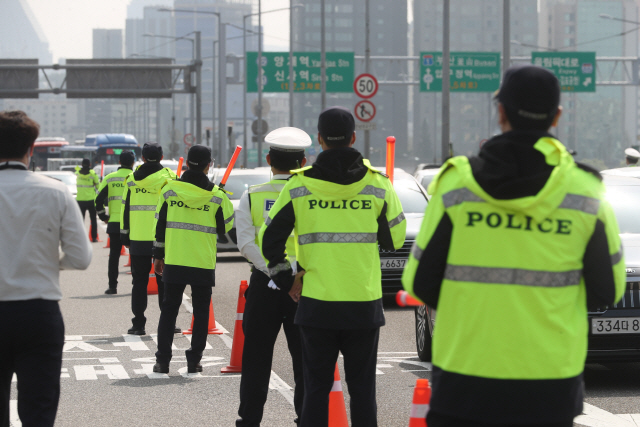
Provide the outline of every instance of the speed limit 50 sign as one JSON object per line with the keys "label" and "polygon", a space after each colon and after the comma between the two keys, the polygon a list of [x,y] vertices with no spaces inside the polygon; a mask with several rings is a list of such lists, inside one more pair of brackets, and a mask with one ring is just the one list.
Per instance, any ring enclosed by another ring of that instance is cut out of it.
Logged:
{"label": "speed limit 50 sign", "polygon": [[378,81],[373,75],[364,73],[366,74],[359,74],[354,81],[354,92],[360,97],[366,99],[373,97],[377,93],[378,89]]}

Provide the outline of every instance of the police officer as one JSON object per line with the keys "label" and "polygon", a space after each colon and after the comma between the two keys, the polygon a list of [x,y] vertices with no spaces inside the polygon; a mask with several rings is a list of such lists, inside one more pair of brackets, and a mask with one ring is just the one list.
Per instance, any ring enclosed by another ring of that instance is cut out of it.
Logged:
{"label": "police officer", "polygon": [[[160,144],[152,142],[144,144],[142,151],[142,159],[144,163],[134,172],[126,177],[122,203],[123,207],[120,222],[120,230],[122,243],[129,248],[131,259],[131,269],[133,286],[132,293],[132,311],[134,315],[132,327],[128,330],[128,334],[145,335],[146,318],[144,314],[147,306],[147,289],[152,263],[152,256],[154,236],[155,212],[161,189],[171,180],[177,177],[169,168],[163,168],[160,162],[163,158],[163,151]],[[163,299],[163,284],[161,275],[156,275],[158,289],[159,305]]]}
{"label": "police officer", "polygon": [[[331,107],[322,112],[318,121],[318,139],[323,150],[312,167],[305,167],[294,171],[271,210],[260,232],[263,253],[268,262],[269,275],[282,292],[288,292],[299,305],[295,319],[301,330],[303,359],[304,399],[300,425],[305,427],[326,426],[328,422],[328,397],[334,381],[334,373],[339,351],[344,355],[344,365],[350,398],[352,427],[377,427],[375,388],[377,351],[380,326],[384,325],[380,263],[378,246],[393,251],[404,244],[406,223],[400,202],[388,177],[376,170],[352,147],[355,141],[355,125],[353,115],[342,107]],[[286,243],[293,230],[297,240],[297,263],[299,269],[295,281],[290,263],[286,257]],[[304,286],[299,280],[304,274]]]}
{"label": "police officer", "polygon": [[625,149],[625,157],[626,165],[629,166],[636,166],[638,165],[638,161],[640,158],[640,153],[639,151],[635,149],[630,147],[630,148]]}
{"label": "police officer", "polygon": [[[120,166],[117,171],[105,176],[99,188],[99,192],[95,201],[98,216],[100,220],[108,224],[107,231],[110,241],[110,248],[108,270],[109,287],[104,294],[117,294],[117,282],[119,271],[119,261],[122,248],[122,242],[120,238],[120,220],[122,204],[122,195],[124,192],[124,182],[126,178],[132,171],[135,160],[135,154],[129,150],[124,150],[120,155],[119,160]],[[109,213],[104,212],[107,205]]]}
{"label": "police officer", "polygon": [[[271,168],[273,179],[266,183],[252,186],[242,195],[236,215],[236,224],[238,247],[242,255],[253,265],[243,318],[243,331],[245,336],[242,366],[242,377],[240,387],[240,405],[238,413],[241,417],[235,424],[239,427],[258,427],[262,419],[264,405],[267,398],[274,346],[281,326],[284,330],[292,360],[295,384],[294,403],[296,414],[301,415],[303,394],[302,359],[299,329],[294,323],[297,305],[286,292],[280,291],[270,279],[265,261],[261,254],[258,233],[272,207],[291,175],[290,170],[303,167],[306,162],[304,150],[310,146],[312,141],[307,133],[297,128],[285,127],[270,132],[265,138],[265,142],[270,148],[266,159]],[[296,264],[294,236],[290,236],[286,243],[287,258],[293,268]]]}
{"label": "police officer", "polygon": [[82,166],[76,166],[75,171],[77,178],[77,192],[76,199],[81,210],[83,220],[86,213],[88,210],[91,223],[91,236],[92,242],[97,242],[97,224],[95,204],[96,191],[99,185],[99,180],[97,175],[94,170],[90,168],[90,160],[86,158],[82,160]]}
{"label": "police officer", "polygon": [[561,116],[559,81],[550,71],[534,66],[520,66],[507,69],[497,98],[499,124],[503,133],[489,140],[476,157],[455,157],[447,161],[430,186],[431,200],[403,277],[404,288],[438,311],[433,339],[433,393],[427,418],[428,427],[455,426],[572,426],[574,417],[581,413],[583,398],[583,372],[587,346],[588,325],[586,321],[587,306],[600,307],[611,305],[622,296],[625,286],[625,270],[617,222],[611,207],[604,197],[604,189],[598,172],[575,162],[564,146],[549,131]]}
{"label": "police officer", "polygon": [[191,347],[186,350],[187,368],[188,373],[202,372],[200,361],[206,345],[210,301],[215,280],[216,252],[217,234],[223,235],[232,228],[234,217],[233,206],[224,192],[208,180],[207,173],[212,163],[211,152],[207,146],[195,145],[189,149],[187,160],[188,169],[179,180],[172,181],[165,186],[157,205],[157,225],[155,231],[154,254],[155,259],[154,264],[156,274],[162,274],[165,285],[165,292],[158,329],[158,350],[156,354],[156,363],[153,368],[153,372],[168,373],[172,353],[171,349],[175,323],[186,285],[191,285],[194,321]]}

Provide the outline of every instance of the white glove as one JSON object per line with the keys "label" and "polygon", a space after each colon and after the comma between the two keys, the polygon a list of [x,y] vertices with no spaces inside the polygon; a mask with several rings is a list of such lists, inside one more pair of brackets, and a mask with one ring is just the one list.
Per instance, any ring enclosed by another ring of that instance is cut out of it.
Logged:
{"label": "white glove", "polygon": [[280,288],[275,284],[273,280],[270,280],[268,284],[268,287],[271,289],[276,290],[280,290]]}

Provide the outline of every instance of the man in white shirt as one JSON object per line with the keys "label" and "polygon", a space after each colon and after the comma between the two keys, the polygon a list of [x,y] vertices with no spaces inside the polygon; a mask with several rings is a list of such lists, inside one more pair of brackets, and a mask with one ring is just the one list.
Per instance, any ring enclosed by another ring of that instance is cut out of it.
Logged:
{"label": "man in white shirt", "polygon": [[[278,289],[269,276],[265,260],[262,256],[258,233],[276,199],[291,175],[290,170],[303,167],[306,162],[304,150],[311,145],[311,138],[302,130],[290,127],[283,127],[270,132],[265,138],[265,143],[271,148],[266,158],[273,175],[272,180],[263,184],[252,186],[242,196],[236,215],[237,242],[241,254],[253,265],[243,319],[243,330],[245,337],[242,364],[242,375],[240,387],[240,407],[238,413],[241,418],[236,421],[236,427],[259,427],[268,392],[274,346],[281,326],[284,330],[292,360],[295,381],[294,406],[297,414],[301,414],[303,397],[302,356],[300,336],[298,326],[293,323],[298,304],[285,292]],[[287,253],[290,263],[295,266],[295,243],[292,235],[287,241]]]}
{"label": "man in white shirt", "polygon": [[86,269],[91,262],[92,250],[84,231],[84,227],[79,208],[74,198],[62,182],[27,170],[40,126],[21,111],[1,111],[0,116],[0,250],[0,426],[9,426],[9,404],[12,376],[16,374],[19,388],[18,411],[23,427],[46,427],[54,425],[60,393],[60,377],[64,339],[64,325],[58,302],[62,297],[59,282],[59,269]]}

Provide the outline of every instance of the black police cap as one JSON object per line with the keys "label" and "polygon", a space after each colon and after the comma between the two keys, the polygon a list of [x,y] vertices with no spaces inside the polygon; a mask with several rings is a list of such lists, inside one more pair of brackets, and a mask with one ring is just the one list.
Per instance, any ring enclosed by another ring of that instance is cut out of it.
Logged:
{"label": "black police cap", "polygon": [[325,109],[320,115],[318,121],[318,132],[325,142],[329,144],[335,143],[342,144],[346,139],[350,141],[355,129],[355,121],[353,116],[349,110],[343,107],[335,106]]}
{"label": "black police cap", "polygon": [[163,156],[163,151],[162,147],[159,143],[153,142],[148,142],[143,145],[142,151],[142,155],[146,160],[151,162],[160,161]]}
{"label": "black police cap", "polygon": [[552,119],[557,112],[560,101],[560,87],[559,82],[555,75],[545,68],[531,65],[512,66],[505,72],[501,86],[495,98],[508,110],[527,120],[538,121],[547,121]]}
{"label": "black police cap", "polygon": [[206,146],[202,145],[193,145],[189,150],[187,158],[187,163],[190,165],[195,166],[199,169],[203,168],[212,161],[212,157],[210,148]]}
{"label": "black police cap", "polygon": [[119,158],[120,164],[128,166],[132,165],[135,161],[135,155],[132,151],[128,150],[123,150],[120,155]]}

